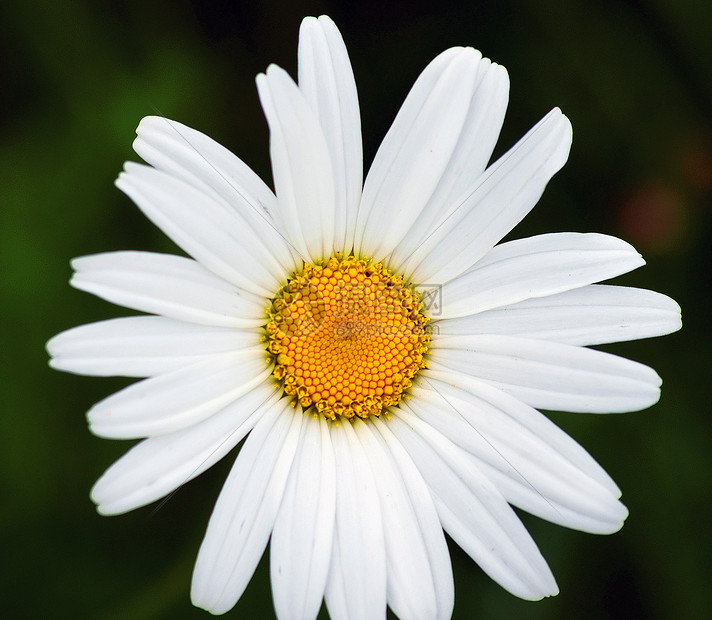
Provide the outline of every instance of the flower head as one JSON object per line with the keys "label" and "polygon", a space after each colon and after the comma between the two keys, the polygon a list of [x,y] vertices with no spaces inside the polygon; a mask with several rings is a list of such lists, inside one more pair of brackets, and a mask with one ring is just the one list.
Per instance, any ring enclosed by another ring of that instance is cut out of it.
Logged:
{"label": "flower head", "polygon": [[246,437],[215,507],[197,559],[192,586],[192,602],[214,613],[226,612],[239,600],[269,540],[274,602],[279,618],[315,618],[324,597],[332,618],[383,618],[387,604],[400,617],[448,618],[455,595],[444,530],[495,580],[519,598],[538,599],[558,592],[551,571],[510,505],[568,527],[599,534],[617,531],[627,514],[616,485],[593,459],[535,408],[596,413],[632,411],[657,402],[661,380],[652,369],[586,346],[671,333],[680,327],[680,309],[673,300],[652,291],[595,284],[642,266],[643,260],[629,244],[603,234],[557,233],[498,243],[536,204],[548,181],[566,161],[571,143],[571,123],[555,108],[504,155],[487,167],[503,121],[508,95],[507,72],[471,48],[451,48],[434,59],[418,78],[384,140],[363,183],[359,111],[353,74],[342,38],[330,18],[306,18],[300,32],[298,85],[278,66],[257,77],[257,88],[269,124],[274,193],[237,157],[201,133],[162,117],[143,118],[133,148],[149,165],[127,163],[116,184],[191,258],[143,252],[115,252],[74,259],[73,286],[145,314],[76,327],[53,338],[48,345],[54,368],[82,374],[144,378],[98,403],[87,413],[91,430],[101,437],[142,440],[103,474],[91,492],[101,514],[119,514],[155,501],[206,470]]}

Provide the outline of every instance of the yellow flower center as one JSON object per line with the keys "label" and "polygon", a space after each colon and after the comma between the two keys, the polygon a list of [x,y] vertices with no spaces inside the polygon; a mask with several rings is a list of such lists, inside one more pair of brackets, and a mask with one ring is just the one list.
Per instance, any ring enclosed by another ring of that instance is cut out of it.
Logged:
{"label": "yellow flower center", "polygon": [[425,366],[424,356],[429,340],[425,327],[428,319],[421,313],[422,305],[415,291],[381,264],[338,254],[327,262],[315,265],[305,265],[302,271],[290,279],[272,301],[267,327],[268,351],[274,355],[275,365],[273,375],[280,381],[285,393],[294,397],[305,408],[314,406],[318,412],[329,418],[380,415],[384,408],[397,404],[416,373]]}

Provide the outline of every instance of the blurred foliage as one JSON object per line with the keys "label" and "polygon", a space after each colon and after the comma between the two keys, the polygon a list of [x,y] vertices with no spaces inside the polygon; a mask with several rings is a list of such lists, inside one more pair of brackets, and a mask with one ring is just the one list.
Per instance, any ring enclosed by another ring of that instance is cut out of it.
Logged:
{"label": "blurred foliage", "polygon": [[[656,289],[676,297],[683,307],[685,330],[655,341],[619,344],[608,349],[654,366],[665,380],[662,401],[650,411],[622,416],[551,416],[597,457],[619,483],[631,514],[622,532],[605,538],[574,532],[522,515],[558,579],[561,595],[539,603],[522,602],[497,587],[453,544],[456,591],[455,618],[712,618],[709,583],[712,549],[709,524],[711,458],[707,367],[710,347],[712,148],[712,11],[705,0],[552,0],[375,2],[125,0],[49,2],[33,0],[0,4],[0,234],[4,362],[0,473],[4,618],[206,618],[189,604],[190,572],[208,517],[230,463],[226,460],[158,508],[152,506],[118,518],[99,518],[87,496],[93,481],[128,445],[90,437],[81,413],[126,381],[82,378],[53,372],[46,365],[44,342],[57,331],[82,323],[118,315],[123,311],[67,287],[72,256],[113,249],[174,249],[111,184],[125,159],[135,159],[130,147],[135,127],[142,115],[163,114],[204,131],[235,151],[266,179],[270,178],[266,128],[254,87],[253,77],[273,61],[295,74],[297,29],[303,15],[328,13],[335,19],[348,43],[360,92],[366,161],[370,160],[414,79],[433,55],[452,45],[472,45],[508,68],[512,84],[510,109],[497,153],[502,152],[551,107],[559,105],[573,121],[575,137],[570,161],[514,236],[564,230],[608,232],[631,240],[648,259],[648,266],[619,280],[623,283]],[[229,617],[273,617],[265,560],[243,598]]]}

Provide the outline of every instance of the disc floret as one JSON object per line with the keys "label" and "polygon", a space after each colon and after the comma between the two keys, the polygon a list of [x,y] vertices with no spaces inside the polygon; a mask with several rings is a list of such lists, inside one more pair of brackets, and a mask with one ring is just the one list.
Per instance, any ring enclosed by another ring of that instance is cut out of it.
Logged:
{"label": "disc floret", "polygon": [[377,416],[387,407],[397,405],[417,372],[424,367],[429,338],[426,330],[427,318],[422,312],[423,304],[412,286],[404,283],[403,278],[390,272],[382,263],[372,263],[366,259],[337,254],[327,261],[313,265],[305,264],[301,272],[293,275],[272,300],[267,326],[268,350],[274,358],[273,374],[281,383],[283,390],[303,406],[332,419]]}

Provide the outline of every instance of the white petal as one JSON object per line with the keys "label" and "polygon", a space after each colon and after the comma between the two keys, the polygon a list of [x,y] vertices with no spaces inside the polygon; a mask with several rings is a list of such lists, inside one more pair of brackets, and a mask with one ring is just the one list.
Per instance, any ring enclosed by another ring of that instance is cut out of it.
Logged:
{"label": "white petal", "polygon": [[312,263],[331,256],[334,250],[334,182],[329,150],[317,117],[300,90],[284,70],[272,64],[265,73],[257,76],[257,86],[260,98],[270,129],[270,149],[274,180],[280,215],[289,234],[289,238],[304,260]]}
{"label": "white petal", "polygon": [[374,620],[385,618],[387,602],[386,591],[386,560],[381,509],[373,474],[368,464],[368,455],[360,443],[350,423],[344,422],[330,425],[336,463],[336,517],[334,550],[326,590],[326,602],[331,616],[335,618],[347,617],[351,620]]}
{"label": "white petal", "polygon": [[335,492],[334,456],[328,424],[324,418],[305,415],[300,443],[275,522],[270,544],[270,570],[275,609],[279,620],[316,618],[323,599],[332,552],[335,514]]}
{"label": "white petal", "polygon": [[649,407],[659,399],[661,380],[651,368],[611,354],[579,347],[538,340],[504,336],[440,336],[433,338],[431,356],[433,370],[449,369],[481,379],[520,399],[533,407],[555,410],[594,413],[614,413],[640,410]]}
{"label": "white petal", "polygon": [[436,333],[443,335],[474,334],[500,334],[548,340],[575,345],[593,345],[659,336],[678,330],[681,326],[679,305],[667,296],[652,291],[634,288],[604,285],[591,285],[540,298],[535,298],[459,318],[437,322]]}
{"label": "white petal", "polygon": [[540,198],[548,181],[563,165],[568,157],[572,136],[570,121],[558,109],[554,109],[537,124],[509,151],[488,168],[482,176],[458,199],[409,259],[404,270],[409,279],[418,282],[446,282],[464,272],[481,258],[527,214]]}
{"label": "white petal", "polygon": [[50,364],[53,368],[85,375],[145,377],[178,369],[218,353],[224,353],[258,345],[261,337],[258,330],[242,330],[198,325],[156,316],[141,316],[114,319],[83,325],[60,333],[47,343],[47,349],[52,357]]}
{"label": "white petal", "polygon": [[556,233],[541,235],[504,243],[495,247],[469,271],[442,286],[442,319],[455,318],[514,303],[530,298],[547,296],[617,276],[643,265],[644,261],[632,246],[617,238],[601,234]]}
{"label": "white petal", "polygon": [[112,395],[93,406],[87,414],[91,431],[99,436],[110,438],[137,438],[174,432],[202,421],[266,380],[271,371],[266,353],[261,346],[236,352],[216,355],[195,364],[137,382]]}
{"label": "white petal", "polygon": [[295,412],[283,398],[273,409],[264,415],[249,435],[239,454],[216,503],[194,567],[191,595],[193,604],[216,614],[224,613],[233,607],[244,591],[262,555],[269,538],[298,445],[303,416],[300,408]]}
{"label": "white petal", "polygon": [[144,312],[159,314],[175,319],[207,325],[242,328],[255,327],[266,324],[266,300],[231,285],[210,272],[193,260],[172,255],[143,252],[125,251],[99,254],[73,259],[72,265],[76,272],[69,283],[76,288],[89,292],[113,303]]}
{"label": "white petal", "polygon": [[342,37],[333,21],[328,16],[322,16],[317,19],[310,17],[304,19],[300,28],[298,55],[298,75],[299,87],[317,116],[328,145],[335,182],[335,225],[334,248],[348,254],[352,248],[356,215],[360,199],[363,176],[363,164],[360,117],[356,86],[349,58]]}
{"label": "white petal", "polygon": [[610,533],[619,530],[628,512],[618,500],[620,490],[600,467],[581,447],[538,412],[488,385],[473,381],[455,387],[449,383],[428,377],[418,383],[423,387],[412,387],[409,406],[416,415],[476,458],[476,465],[495,485],[509,502],[558,524],[593,533]]}
{"label": "white petal", "polygon": [[350,603],[346,593],[351,584],[352,576],[347,574],[342,563],[339,548],[338,536],[335,529],[332,547],[332,552],[325,596],[325,600],[330,618],[336,619],[346,619],[351,618]]}
{"label": "white petal", "polygon": [[[369,443],[373,447],[368,449],[377,483],[380,489],[389,566],[388,585],[388,605],[401,620],[408,618],[434,618],[446,620],[451,617],[454,601],[454,587],[449,553],[438,515],[431,494],[411,458],[389,429],[387,423],[378,418],[372,418],[370,426],[362,422],[356,427],[365,446]],[[368,429],[372,426],[377,431],[370,440]]]}
{"label": "white petal", "polygon": [[456,147],[435,191],[420,215],[411,222],[411,227],[395,249],[388,264],[394,269],[400,271],[402,266],[434,228],[455,202],[482,174],[490,158],[503,123],[508,101],[509,81],[506,69],[482,57],[478,64],[475,84],[468,112]]}
{"label": "white petal", "polygon": [[472,463],[467,454],[409,411],[408,407],[402,405],[391,410],[392,417],[388,426],[408,452],[431,490],[444,529],[480,566],[489,576],[510,592],[522,598],[533,600],[558,593],[555,581],[545,561],[528,533],[500,493],[492,484]]}
{"label": "white petal", "polygon": [[231,205],[246,218],[250,219],[250,212],[255,213],[255,221],[271,221],[276,207],[276,197],[264,182],[243,162],[231,152],[204,134],[173,120],[156,116],[149,116],[142,119],[136,131],[138,136],[133,145],[135,151],[149,164],[187,182],[204,191],[209,191]]}
{"label": "white petal", "polygon": [[298,264],[294,259],[298,256],[289,245],[285,231],[279,229],[280,222],[277,216],[277,201],[275,195],[259,177],[243,162],[231,152],[204,134],[175,121],[162,117],[150,116],[143,118],[137,129],[138,136],[133,145],[135,151],[152,166],[186,182],[229,206],[270,250],[276,260],[290,273]]}
{"label": "white petal", "polygon": [[[239,287],[258,295],[270,296],[283,285],[289,265],[280,264],[271,248],[259,234],[229,205],[169,174],[144,165],[128,162],[116,182],[117,187],[129,196],[148,218],[184,250],[213,273]],[[276,243],[283,246],[284,242],[280,238]]]}
{"label": "white petal", "polygon": [[435,618],[437,605],[435,598],[434,581],[427,552],[414,509],[397,469],[380,442],[363,421],[353,420],[353,427],[368,456],[368,463],[372,468],[381,507],[387,562],[387,595],[388,605],[401,620],[416,618],[419,611],[422,618]]}
{"label": "white petal", "polygon": [[272,387],[266,384],[257,387],[207,419],[188,428],[164,435],[149,438],[136,445],[117,461],[101,476],[92,489],[91,496],[101,514],[108,515],[120,514],[152,502],[168,494],[208,469],[236,446],[260,418],[266,410],[274,406],[281,394]]}
{"label": "white petal", "polygon": [[480,54],[473,49],[453,48],[443,53],[430,63],[416,81],[378,151],[365,181],[362,200],[357,222],[355,247],[360,255],[380,260],[389,255],[427,204],[446,169],[458,142],[469,107]]}

